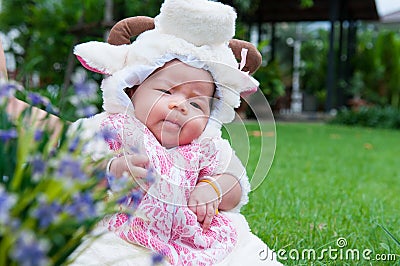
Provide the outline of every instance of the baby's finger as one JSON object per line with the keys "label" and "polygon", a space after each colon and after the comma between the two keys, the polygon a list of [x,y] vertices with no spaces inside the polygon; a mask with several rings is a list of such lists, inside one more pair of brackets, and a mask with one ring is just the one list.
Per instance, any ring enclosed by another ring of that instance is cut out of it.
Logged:
{"label": "baby's finger", "polygon": [[188,203],[188,207],[197,217],[197,203],[198,205],[197,200],[196,202],[193,198],[192,200],[192,197],[189,197]]}
{"label": "baby's finger", "polygon": [[118,158],[113,158],[109,166],[109,169],[112,174],[117,177],[121,177],[124,172],[129,170],[128,169],[128,168],[125,161],[125,158],[121,157],[116,157]]}
{"label": "baby's finger", "polygon": [[207,231],[209,228],[212,220],[215,214],[215,207],[213,202],[206,204],[207,208],[205,217],[204,219],[202,229],[203,227],[203,232]]}
{"label": "baby's finger", "polygon": [[129,167],[129,171],[130,175],[131,175],[135,178],[139,178],[141,179],[146,177],[147,175],[148,170],[144,168],[130,165]]}
{"label": "baby's finger", "polygon": [[147,170],[145,169],[148,165],[149,160],[147,156],[141,155],[126,155],[124,159],[125,159],[125,170],[129,172],[129,174],[133,176],[134,177],[140,178],[144,178],[147,174]]}
{"label": "baby's finger", "polygon": [[199,206],[198,204],[196,208],[197,220],[198,222],[203,223],[204,220],[206,216],[207,211],[206,209],[206,205],[204,204],[199,204]]}
{"label": "baby's finger", "polygon": [[147,168],[149,163],[149,160],[147,156],[142,154],[136,154],[134,155],[127,155],[127,161],[128,161],[133,165],[145,168]]}

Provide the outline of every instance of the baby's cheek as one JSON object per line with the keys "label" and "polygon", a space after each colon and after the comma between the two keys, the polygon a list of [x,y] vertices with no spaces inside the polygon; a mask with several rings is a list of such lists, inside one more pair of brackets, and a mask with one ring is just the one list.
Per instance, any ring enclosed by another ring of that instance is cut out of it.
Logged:
{"label": "baby's cheek", "polygon": [[205,128],[207,123],[207,119],[201,118],[196,118],[188,122],[182,130],[180,136],[180,140],[184,140],[188,143],[185,144],[192,142],[195,138],[196,139],[201,135]]}

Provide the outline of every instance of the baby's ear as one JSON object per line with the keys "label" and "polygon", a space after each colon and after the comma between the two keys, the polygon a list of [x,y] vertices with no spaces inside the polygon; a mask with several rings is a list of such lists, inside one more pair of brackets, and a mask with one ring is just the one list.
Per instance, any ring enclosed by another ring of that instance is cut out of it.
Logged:
{"label": "baby's ear", "polygon": [[91,41],[89,42],[77,45],[74,49],[74,53],[83,66],[89,70],[97,73],[106,74],[110,75],[123,68],[128,51],[129,45],[119,45],[117,46],[102,42]]}

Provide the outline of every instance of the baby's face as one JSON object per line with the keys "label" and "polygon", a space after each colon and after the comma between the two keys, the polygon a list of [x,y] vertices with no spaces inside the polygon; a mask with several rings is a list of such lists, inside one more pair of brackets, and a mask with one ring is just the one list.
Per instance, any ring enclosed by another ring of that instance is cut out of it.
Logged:
{"label": "baby's face", "polygon": [[213,96],[215,87],[213,79],[210,73],[202,69],[198,69],[187,65],[177,60],[174,60],[167,63],[161,68],[148,77],[136,90],[132,98],[136,116],[142,123],[146,125],[164,147],[171,148],[180,145],[188,144],[200,136],[207,124],[210,114],[210,103]]}

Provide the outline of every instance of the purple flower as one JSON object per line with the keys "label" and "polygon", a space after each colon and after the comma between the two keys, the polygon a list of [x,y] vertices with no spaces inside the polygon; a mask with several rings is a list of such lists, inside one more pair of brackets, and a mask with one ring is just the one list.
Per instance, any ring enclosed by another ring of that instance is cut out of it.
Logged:
{"label": "purple flower", "polygon": [[138,189],[134,189],[127,195],[120,198],[117,202],[118,204],[128,206],[133,206],[131,207],[135,210],[138,206],[144,196],[144,194],[142,190]]}
{"label": "purple flower", "polygon": [[8,130],[0,130],[0,140],[2,140],[4,142],[8,141],[8,140],[17,138],[18,137],[18,133],[17,133],[16,129],[12,129]]}
{"label": "purple flower", "polygon": [[39,220],[39,227],[42,228],[47,228],[58,216],[61,211],[61,205],[57,202],[55,202],[47,203],[42,200],[39,200],[39,204],[38,208],[33,211],[32,215]]}
{"label": "purple flower", "polygon": [[114,131],[110,128],[106,128],[108,127],[101,129],[100,135],[106,142],[115,140],[117,139],[117,135],[116,135],[115,131]]}
{"label": "purple flower", "polygon": [[51,104],[50,102],[46,102],[48,103],[43,103],[45,104],[45,108],[46,112],[50,113],[51,114],[57,115],[59,114],[59,110],[52,105]]}
{"label": "purple flower", "polygon": [[0,85],[0,103],[5,99],[10,97],[14,95],[14,94],[17,89],[16,85],[14,84],[9,83],[5,83]]}
{"label": "purple flower", "polygon": [[83,95],[87,92],[88,88],[85,83],[84,80],[81,80],[81,81],[74,83],[75,94],[76,93],[78,95]]}
{"label": "purple flower", "polygon": [[89,193],[85,192],[87,193],[81,193],[74,195],[72,202],[65,209],[70,215],[75,216],[76,219],[80,222],[84,221],[84,220],[96,217],[96,207],[94,203],[94,201],[92,197]]}
{"label": "purple flower", "polygon": [[124,196],[120,198],[116,201],[119,205],[127,205],[128,203],[128,198],[129,200],[128,196]]}
{"label": "purple flower", "polygon": [[163,262],[164,258],[164,256],[158,253],[154,253],[153,255],[152,253],[152,265],[156,265]]}
{"label": "purple flower", "polygon": [[152,168],[148,169],[148,170],[146,174],[145,181],[150,185],[154,183],[156,181],[157,175],[154,169]]}
{"label": "purple flower", "polygon": [[61,177],[70,177],[81,180],[84,180],[86,177],[85,173],[82,170],[82,166],[80,161],[70,158],[66,157],[60,161],[60,165],[58,171],[58,175]]}
{"label": "purple flower", "polygon": [[51,148],[50,153],[49,151],[49,156],[47,157],[51,158],[55,156],[57,156],[57,151],[59,151],[55,148]]}
{"label": "purple flower", "polygon": [[21,226],[21,220],[17,218],[13,218],[7,225],[9,225],[10,228],[15,231],[20,230]]}
{"label": "purple flower", "polygon": [[76,94],[81,98],[86,99],[91,99],[94,97],[92,96],[97,96],[97,85],[93,82],[88,82],[83,79],[79,81],[74,83],[74,86]]}
{"label": "purple flower", "polygon": [[0,185],[0,224],[4,224],[9,222],[10,214],[10,210],[14,205],[16,201],[16,197],[13,195],[8,194],[4,187]]}
{"label": "purple flower", "polygon": [[34,140],[37,142],[41,140],[44,134],[44,131],[39,129],[37,129],[34,134]]}
{"label": "purple flower", "polygon": [[32,104],[33,105],[43,105],[41,104],[47,105],[48,101],[44,97],[39,94],[30,92],[29,94],[28,92],[28,96],[27,96],[29,100]]}
{"label": "purple flower", "polygon": [[46,168],[45,162],[39,157],[37,156],[31,160],[32,170],[32,175],[39,175],[43,174]]}
{"label": "purple flower", "polygon": [[108,184],[110,188],[113,192],[120,192],[125,189],[129,187],[131,184],[131,179],[126,175],[121,176],[120,178],[116,178],[115,176],[110,173],[107,176]]}
{"label": "purple flower", "polygon": [[103,181],[104,177],[107,176],[106,171],[102,169],[94,169],[94,172],[93,170],[92,176],[96,178],[100,181]]}
{"label": "purple flower", "polygon": [[45,97],[37,93],[29,92],[27,98],[30,103],[34,106],[44,105],[46,112],[57,115],[58,112],[57,109],[52,106],[49,100]]}
{"label": "purple flower", "polygon": [[77,149],[79,144],[80,144],[80,139],[77,135],[77,137],[73,138],[71,142],[70,141],[68,149],[70,153],[74,152]]}
{"label": "purple flower", "polygon": [[77,111],[77,115],[80,117],[90,117],[96,114],[98,111],[97,107],[93,105],[89,105],[78,109]]}
{"label": "purple flower", "polygon": [[143,191],[139,189],[136,189],[132,191],[130,195],[130,204],[133,204],[133,207],[136,208],[139,204],[144,196],[144,195]]}
{"label": "purple flower", "polygon": [[48,244],[35,238],[34,234],[29,232],[22,232],[18,238],[14,246],[11,256],[16,260],[18,265],[24,266],[28,266],[47,265],[49,261],[46,255],[48,248]]}

